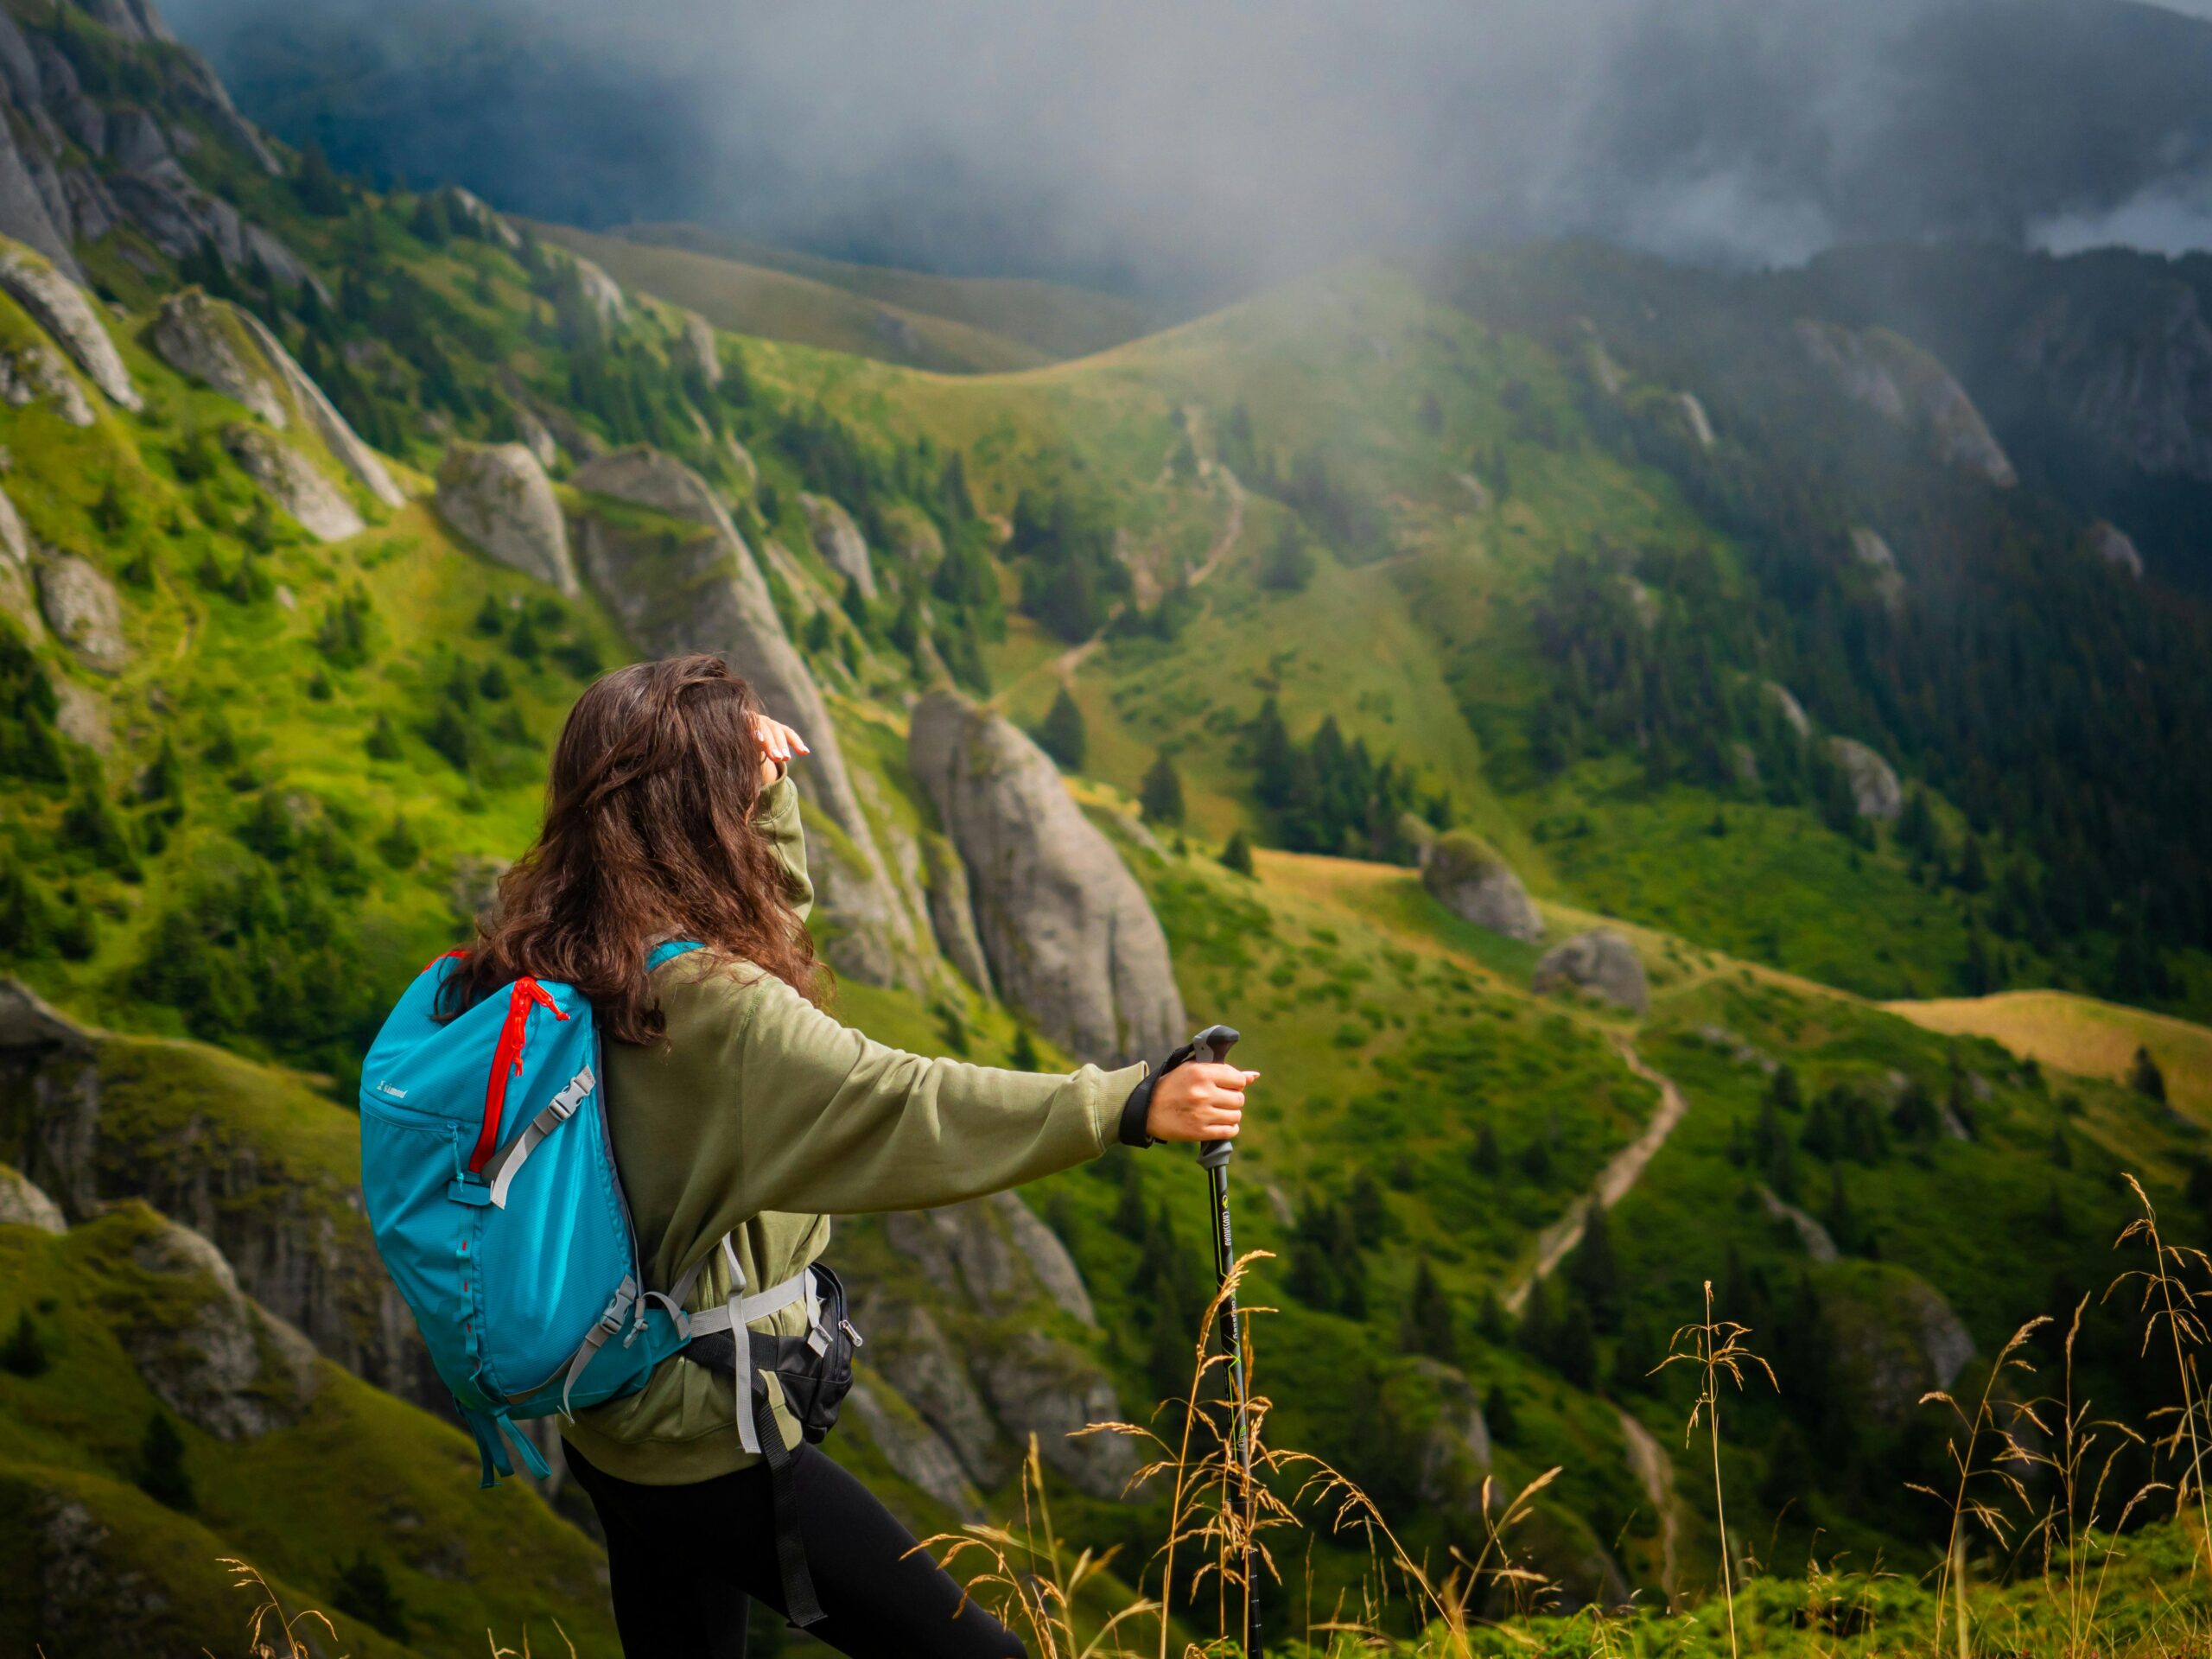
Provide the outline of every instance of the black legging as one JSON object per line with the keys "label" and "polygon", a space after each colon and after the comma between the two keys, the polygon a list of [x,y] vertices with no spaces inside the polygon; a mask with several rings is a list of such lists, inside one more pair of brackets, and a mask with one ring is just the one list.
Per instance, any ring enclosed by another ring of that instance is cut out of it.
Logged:
{"label": "black legging", "polygon": [[[614,1613],[626,1659],[744,1659],[748,1596],[786,1614],[777,1557],[769,1474],[764,1465],[689,1485],[654,1486],[626,1482],[596,1469],[571,1444],[564,1448],[569,1468],[593,1502],[606,1533]],[[1016,1637],[972,1600],[963,1608],[961,1588],[863,1484],[811,1445],[800,1446],[791,1471],[809,1566],[825,1618],[807,1633],[853,1659],[1024,1659],[1026,1649]]]}

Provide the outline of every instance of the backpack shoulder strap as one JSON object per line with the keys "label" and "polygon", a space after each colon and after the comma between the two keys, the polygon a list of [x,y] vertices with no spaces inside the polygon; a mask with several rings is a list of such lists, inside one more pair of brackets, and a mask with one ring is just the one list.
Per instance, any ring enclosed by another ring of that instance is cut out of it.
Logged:
{"label": "backpack shoulder strap", "polygon": [[703,949],[702,943],[696,941],[670,940],[655,946],[649,954],[646,964],[648,974],[676,957]]}

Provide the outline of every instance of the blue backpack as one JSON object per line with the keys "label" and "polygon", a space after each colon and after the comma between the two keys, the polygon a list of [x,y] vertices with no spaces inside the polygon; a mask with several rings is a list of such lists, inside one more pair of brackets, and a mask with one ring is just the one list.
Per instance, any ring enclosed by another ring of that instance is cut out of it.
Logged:
{"label": "blue backpack", "polygon": [[[727,1306],[690,1315],[683,1308],[706,1258],[664,1291],[645,1287],[632,1218],[613,1160],[598,1035],[588,1001],[568,984],[522,977],[450,1020],[438,1018],[439,992],[461,951],[431,962],[399,1001],[366,1053],[360,1086],[361,1185],[376,1243],[479,1449],[485,1486],[513,1471],[508,1440],[536,1477],[550,1472],[536,1445],[513,1424],[619,1398],[641,1389],[655,1367],[701,1338],[701,1360],[734,1372],[741,1442],[781,1470],[788,1457],[756,1370],[774,1370],[809,1438],[820,1439],[849,1379],[851,1332],[836,1277],[820,1264],[749,1296],[729,1237],[720,1242],[731,1276]],[[803,1340],[745,1334],[746,1325],[804,1300],[811,1329]],[[652,951],[648,970],[699,945],[673,941]]]}

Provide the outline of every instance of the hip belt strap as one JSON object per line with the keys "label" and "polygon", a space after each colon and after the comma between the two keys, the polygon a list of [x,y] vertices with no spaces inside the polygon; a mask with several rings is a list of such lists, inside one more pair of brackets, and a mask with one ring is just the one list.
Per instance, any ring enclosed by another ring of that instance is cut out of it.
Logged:
{"label": "hip belt strap", "polygon": [[752,1297],[744,1294],[746,1281],[729,1236],[724,1235],[720,1246],[728,1271],[729,1285],[724,1306],[690,1316],[683,1327],[687,1336],[693,1337],[724,1331],[732,1333],[734,1355],[734,1416],[743,1450],[755,1455],[766,1455],[750,1403],[756,1387],[747,1325],[804,1300],[818,1324],[818,1301],[810,1270],[805,1270]]}

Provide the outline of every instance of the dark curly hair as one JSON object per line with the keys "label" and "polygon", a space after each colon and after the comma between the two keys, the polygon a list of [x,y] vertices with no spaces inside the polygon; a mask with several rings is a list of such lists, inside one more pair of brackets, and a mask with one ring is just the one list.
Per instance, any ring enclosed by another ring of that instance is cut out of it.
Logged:
{"label": "dark curly hair", "polygon": [[824,979],[784,870],[752,820],[760,793],[762,752],[753,726],[761,709],[750,687],[716,656],[696,654],[618,668],[593,683],[571,709],[552,760],[544,823],[534,846],[499,880],[497,905],[479,923],[475,944],[444,982],[440,1010],[449,1018],[523,975],[568,982],[584,994],[608,1036],[638,1045],[658,1040],[665,1023],[647,982],[645,959],[655,943],[670,938],[697,939],[722,963],[772,974],[819,1004]]}

